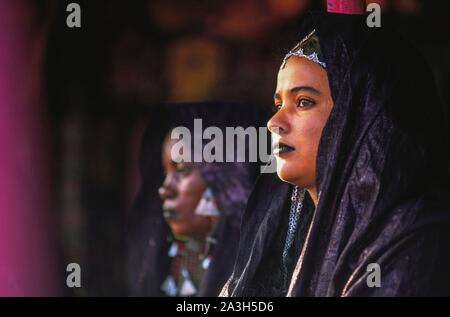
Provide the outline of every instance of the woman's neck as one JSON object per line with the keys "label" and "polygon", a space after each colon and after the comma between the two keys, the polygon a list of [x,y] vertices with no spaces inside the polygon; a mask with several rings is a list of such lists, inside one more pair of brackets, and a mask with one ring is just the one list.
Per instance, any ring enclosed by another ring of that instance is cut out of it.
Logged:
{"label": "woman's neck", "polygon": [[317,207],[318,199],[317,190],[315,186],[314,187],[308,188],[307,189],[308,192],[313,202],[315,207]]}

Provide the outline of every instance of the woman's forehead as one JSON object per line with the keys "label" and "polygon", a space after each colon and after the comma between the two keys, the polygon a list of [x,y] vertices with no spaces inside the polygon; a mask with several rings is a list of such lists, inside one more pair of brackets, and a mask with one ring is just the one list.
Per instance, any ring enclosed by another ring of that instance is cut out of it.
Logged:
{"label": "woman's forehead", "polygon": [[285,67],[279,70],[277,80],[277,84],[276,93],[279,94],[283,92],[288,92],[297,87],[302,86],[314,88],[319,91],[324,88],[323,85],[327,84],[327,75],[325,70],[317,64],[305,58],[293,56],[287,60]]}

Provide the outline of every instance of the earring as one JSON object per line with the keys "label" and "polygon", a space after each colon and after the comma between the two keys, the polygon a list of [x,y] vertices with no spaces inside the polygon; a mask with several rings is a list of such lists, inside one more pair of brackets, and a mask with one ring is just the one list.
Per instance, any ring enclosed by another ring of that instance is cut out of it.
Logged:
{"label": "earring", "polygon": [[214,201],[214,197],[211,189],[207,188],[203,194],[201,199],[196,208],[195,213],[197,215],[215,217],[219,216],[219,211]]}

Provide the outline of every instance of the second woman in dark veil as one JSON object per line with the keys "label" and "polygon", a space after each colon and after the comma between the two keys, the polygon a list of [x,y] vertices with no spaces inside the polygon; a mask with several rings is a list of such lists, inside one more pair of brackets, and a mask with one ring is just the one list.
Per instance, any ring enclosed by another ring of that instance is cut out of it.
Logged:
{"label": "second woman in dark veil", "polygon": [[[194,102],[190,103],[173,103],[165,104],[160,111],[165,113],[149,125],[142,142],[140,166],[142,183],[134,208],[131,212],[129,226],[129,272],[130,294],[134,296],[217,296],[232,271],[239,241],[239,229],[244,208],[259,167],[256,162],[183,162],[177,163],[171,159],[171,132],[173,128],[183,127],[190,131],[192,147],[196,141],[194,120],[201,120],[202,130],[212,126],[219,129],[225,137],[227,127],[246,127],[258,126],[259,113],[256,107],[238,103],[224,102]],[[209,142],[200,135],[201,149]],[[208,215],[200,216],[196,214],[201,209],[202,213],[207,209]],[[218,209],[219,214],[211,217],[212,209]],[[164,165],[166,176],[164,182],[161,172]],[[208,223],[210,218],[215,218],[214,224]],[[161,162],[161,149],[163,149],[163,158]],[[204,202],[202,208],[199,202]],[[205,242],[209,243],[205,249]]]}
{"label": "second woman in dark veil", "polygon": [[263,173],[250,197],[244,217],[237,260],[233,274],[222,291],[222,296],[419,296],[450,295],[450,193],[448,183],[448,135],[445,129],[444,114],[432,76],[425,62],[416,49],[387,27],[369,29],[364,16],[345,16],[334,14],[313,14],[304,26],[304,39],[286,55],[279,72],[275,101],[275,114],[267,125],[273,135],[278,175]]}

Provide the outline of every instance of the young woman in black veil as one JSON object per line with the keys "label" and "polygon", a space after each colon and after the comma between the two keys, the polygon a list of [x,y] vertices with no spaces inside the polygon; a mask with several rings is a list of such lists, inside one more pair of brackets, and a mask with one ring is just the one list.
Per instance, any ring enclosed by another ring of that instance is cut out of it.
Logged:
{"label": "young woman in black veil", "polygon": [[[309,16],[303,28],[303,40],[287,54],[279,70],[274,100],[275,113],[268,123],[268,129],[272,132],[274,152],[277,164],[277,174],[262,174],[250,197],[244,217],[238,254],[234,272],[222,291],[221,296],[417,296],[450,295],[450,193],[448,185],[448,145],[443,112],[430,69],[417,51],[390,28],[367,28],[365,16],[317,13]],[[373,284],[373,272],[379,275],[379,281]]]}
{"label": "young woman in black veil", "polygon": [[[231,273],[236,255],[242,214],[257,173],[257,163],[241,162],[179,162],[172,156],[172,148],[178,141],[170,138],[172,129],[178,127],[186,127],[191,133],[191,145],[194,146],[194,119],[202,119],[203,130],[211,126],[219,128],[225,136],[225,127],[249,127],[258,126],[258,110],[254,107],[237,103],[205,102],[194,103],[172,103],[164,106],[164,114],[158,123],[150,124],[143,140],[141,155],[141,171],[142,185],[130,218],[129,233],[129,270],[130,294],[136,296],[217,296]],[[163,167],[166,175],[163,181],[161,173]],[[165,126],[155,130],[155,124]],[[202,139],[202,149],[208,141]],[[164,120],[168,124],[161,124]]]}

